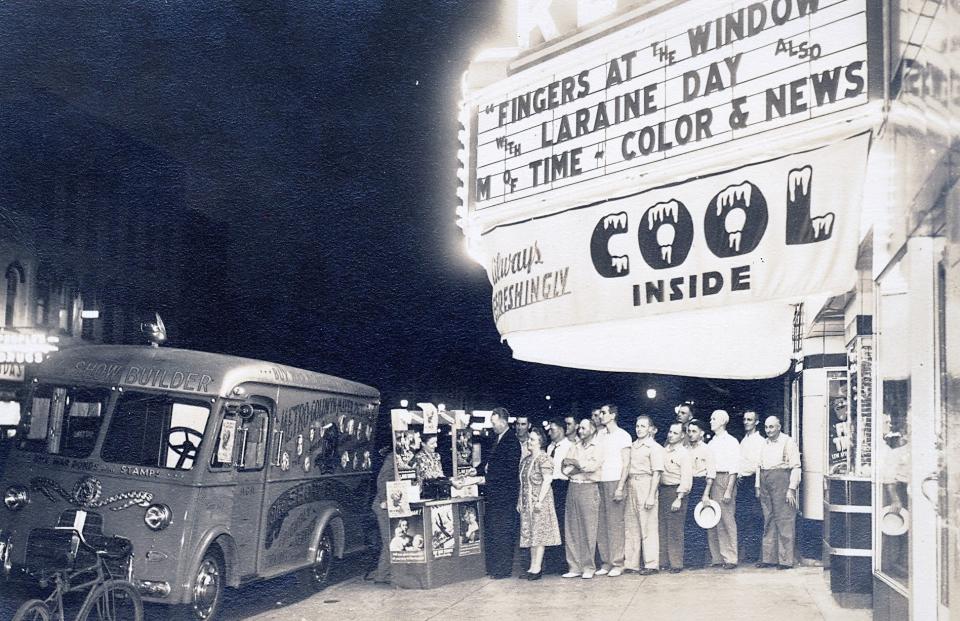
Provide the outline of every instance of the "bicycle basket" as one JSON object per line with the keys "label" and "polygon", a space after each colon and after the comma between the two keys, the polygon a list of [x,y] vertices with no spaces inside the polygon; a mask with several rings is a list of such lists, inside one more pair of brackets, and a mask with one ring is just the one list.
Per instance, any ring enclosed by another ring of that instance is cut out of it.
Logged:
{"label": "bicycle basket", "polygon": [[96,563],[96,557],[94,553],[78,544],[75,539],[76,535],[74,531],[50,528],[36,528],[31,531],[28,537],[26,549],[26,568],[32,573],[40,573],[66,570],[70,570],[77,566],[83,567],[92,565]]}

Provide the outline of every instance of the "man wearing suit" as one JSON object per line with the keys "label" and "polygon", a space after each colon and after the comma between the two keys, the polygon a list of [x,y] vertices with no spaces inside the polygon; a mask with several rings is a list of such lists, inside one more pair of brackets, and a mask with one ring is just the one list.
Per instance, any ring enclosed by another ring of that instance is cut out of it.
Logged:
{"label": "man wearing suit", "polygon": [[486,481],[484,487],[485,509],[483,530],[487,574],[496,579],[508,578],[512,572],[514,550],[518,543],[519,525],[519,516],[517,512],[517,503],[519,491],[519,464],[521,457],[520,445],[515,432],[509,427],[508,420],[509,412],[504,408],[495,408],[491,416],[491,421],[495,435],[494,443],[480,467]]}

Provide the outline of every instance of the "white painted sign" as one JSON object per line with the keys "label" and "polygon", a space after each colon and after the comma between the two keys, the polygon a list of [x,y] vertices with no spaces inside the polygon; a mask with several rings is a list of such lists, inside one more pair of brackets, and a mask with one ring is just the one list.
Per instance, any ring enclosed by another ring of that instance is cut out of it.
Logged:
{"label": "white painted sign", "polygon": [[677,156],[730,143],[742,138],[852,109],[868,102],[867,0],[742,0],[731,2],[688,3],[621,29],[525,70],[478,93],[472,104],[476,106],[475,144],[469,160],[475,169],[470,205],[478,210],[512,203],[529,196],[548,197],[550,193],[577,184],[618,175]]}

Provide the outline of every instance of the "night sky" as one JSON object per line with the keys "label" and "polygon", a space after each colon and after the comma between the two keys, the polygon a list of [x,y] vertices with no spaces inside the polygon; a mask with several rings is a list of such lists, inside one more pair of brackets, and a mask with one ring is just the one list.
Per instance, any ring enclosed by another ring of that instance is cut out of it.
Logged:
{"label": "night sky", "polygon": [[[216,313],[174,307],[165,317],[173,345],[257,357],[348,377],[381,388],[387,408],[404,398],[484,408],[502,405],[537,416],[576,408],[582,413],[611,400],[635,416],[642,411],[666,416],[678,400],[693,397],[706,407],[760,405],[769,411],[782,408],[782,384],[775,382],[696,382],[651,376],[586,372],[514,361],[500,340],[490,312],[490,287],[482,268],[467,259],[455,221],[456,119],[459,80],[470,59],[494,33],[499,19],[497,2],[473,0],[362,1],[328,0],[321,2],[249,2],[226,6],[210,2],[0,3],[0,104],[53,98],[67,124],[71,115],[92,119],[159,153],[157,166],[175,168],[184,186],[173,209],[199,209],[223,231],[218,245],[225,273],[211,275],[201,294]],[[648,385],[658,387],[661,397],[650,403],[641,394]],[[58,154],[40,153],[36,165]]]}

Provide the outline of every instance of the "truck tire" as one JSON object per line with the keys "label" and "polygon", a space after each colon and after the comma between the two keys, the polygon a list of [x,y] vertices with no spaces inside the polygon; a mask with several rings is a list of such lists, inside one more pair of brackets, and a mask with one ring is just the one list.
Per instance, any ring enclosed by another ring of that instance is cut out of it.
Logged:
{"label": "truck tire", "polygon": [[194,621],[210,621],[216,618],[222,606],[226,576],[223,558],[218,549],[212,548],[207,550],[197,568],[196,573],[192,581],[192,588],[190,593],[191,601],[184,608],[182,617]]}
{"label": "truck tire", "polygon": [[303,570],[298,575],[298,580],[302,591],[308,594],[323,590],[328,584],[335,560],[334,555],[334,538],[331,525],[327,524],[322,532],[317,546],[317,550],[311,565]]}

